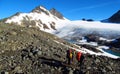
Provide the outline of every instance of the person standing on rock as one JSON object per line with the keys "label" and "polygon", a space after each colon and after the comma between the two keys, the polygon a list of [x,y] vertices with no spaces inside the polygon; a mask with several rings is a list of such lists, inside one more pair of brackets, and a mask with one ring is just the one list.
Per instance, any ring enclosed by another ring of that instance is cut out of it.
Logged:
{"label": "person standing on rock", "polygon": [[74,66],[75,65],[76,59],[76,55],[75,57],[76,53],[75,49],[73,49],[73,53],[72,51],[73,56],[72,60]]}
{"label": "person standing on rock", "polygon": [[82,64],[82,62],[84,58],[82,54],[82,52],[77,52],[76,57],[77,60],[80,67]]}
{"label": "person standing on rock", "polygon": [[67,54],[68,64],[70,65],[72,63],[73,57],[73,53],[72,49],[68,50],[67,49]]}

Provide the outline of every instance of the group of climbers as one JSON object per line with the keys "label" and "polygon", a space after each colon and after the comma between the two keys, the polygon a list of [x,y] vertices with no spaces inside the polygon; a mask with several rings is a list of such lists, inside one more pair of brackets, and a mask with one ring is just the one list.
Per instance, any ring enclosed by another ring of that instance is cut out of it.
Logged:
{"label": "group of climbers", "polygon": [[70,65],[74,63],[73,60],[74,62],[76,56],[76,60],[77,60],[79,65],[81,65],[82,62],[84,57],[83,58],[82,52],[79,52],[75,53],[77,52],[73,49],[69,49],[68,51],[67,49],[67,54],[68,64]]}

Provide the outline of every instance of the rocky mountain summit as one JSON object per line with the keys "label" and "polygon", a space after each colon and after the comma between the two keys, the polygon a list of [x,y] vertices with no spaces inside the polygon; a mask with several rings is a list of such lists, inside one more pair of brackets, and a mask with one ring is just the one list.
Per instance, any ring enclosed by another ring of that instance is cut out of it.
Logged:
{"label": "rocky mountain summit", "polygon": [[120,23],[120,10],[117,12],[109,18],[109,21],[115,23]]}
{"label": "rocky mountain summit", "polygon": [[[107,73],[112,74],[119,74],[120,72],[120,67],[119,62],[120,64],[120,59],[115,59],[103,56],[99,56],[87,54],[83,54],[84,57],[83,62],[81,65],[80,67],[74,57],[74,61],[72,65],[68,65],[66,64],[67,60],[66,55],[66,51],[71,48],[77,49],[79,48],[75,45],[69,43],[55,36],[48,33],[42,31],[37,28],[33,28],[23,27],[11,24],[6,24],[2,22],[0,22],[0,70],[1,74],[98,74],[96,73],[105,74]],[[81,50],[81,48],[78,49]]]}
{"label": "rocky mountain summit", "polygon": [[46,8],[42,6],[39,6],[35,8],[31,11],[34,12],[40,13],[43,12],[48,15],[49,15],[49,13],[46,9]]}
{"label": "rocky mountain summit", "polygon": [[50,13],[54,15],[55,16],[56,16],[60,19],[64,19],[62,14],[59,12],[54,8],[53,7],[50,11]]}
{"label": "rocky mountain summit", "polygon": [[30,12],[28,13],[20,13],[18,12],[10,17],[5,19],[3,19],[5,23],[11,23],[16,25],[20,25],[26,27],[26,26],[29,27],[38,27],[39,29],[44,31],[47,32],[51,33],[51,32],[56,30],[56,26],[57,26],[59,22],[63,22],[68,21],[67,19],[62,16],[62,14],[55,9],[48,10],[44,7],[43,6],[39,6],[35,8]]}
{"label": "rocky mountain summit", "polygon": [[50,15],[50,13],[56,17],[60,19],[64,19],[63,15],[54,8],[53,8],[49,10],[46,9],[46,8],[42,6],[39,6],[32,10],[32,12],[42,13],[40,12],[42,12],[46,14],[46,15]]}

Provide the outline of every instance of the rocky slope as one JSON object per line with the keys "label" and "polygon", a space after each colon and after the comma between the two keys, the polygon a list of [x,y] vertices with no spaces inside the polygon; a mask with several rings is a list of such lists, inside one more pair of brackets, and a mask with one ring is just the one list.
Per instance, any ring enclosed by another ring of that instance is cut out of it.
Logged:
{"label": "rocky slope", "polygon": [[[22,27],[10,24],[5,24],[1,22],[0,25],[0,70],[1,74],[42,74],[95,74],[97,73],[104,74],[108,73],[115,74],[113,73],[118,74],[120,73],[120,67],[119,62],[120,64],[120,59],[114,59],[102,56],[98,56],[86,54],[84,54],[83,64],[82,62],[81,66],[78,65],[76,60],[74,57],[74,63],[70,66],[66,64],[67,59],[66,58],[66,50],[70,48],[70,47],[77,48],[77,47],[69,43],[68,43],[61,39],[55,36],[44,32],[39,30],[40,29],[34,28]],[[81,50],[80,48],[79,50]]]}

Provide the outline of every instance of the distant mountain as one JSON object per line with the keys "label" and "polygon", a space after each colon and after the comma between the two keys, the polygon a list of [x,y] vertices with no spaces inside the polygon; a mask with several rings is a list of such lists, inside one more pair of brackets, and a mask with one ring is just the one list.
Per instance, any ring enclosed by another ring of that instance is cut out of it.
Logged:
{"label": "distant mountain", "polygon": [[[56,9],[52,8],[51,10],[47,10],[46,8],[42,6],[38,6],[29,13],[17,13],[9,18],[8,17],[5,21],[5,23],[12,23],[12,24],[24,26],[29,27],[34,27],[38,28],[43,31],[54,34],[58,36],[67,40],[75,40],[73,39],[78,40],[82,38],[82,37],[90,34],[95,35],[101,37],[99,36],[106,38],[112,39],[117,38],[120,36],[120,24],[116,23],[118,24],[112,23],[105,23],[97,21],[93,21],[92,19],[86,19],[88,20],[82,19],[84,20],[71,21],[67,19],[59,12]],[[118,12],[114,15],[111,17],[111,21],[114,16],[116,16],[117,17],[120,13],[120,11]]]}
{"label": "distant mountain", "polygon": [[68,21],[68,19],[64,18],[60,12],[59,12],[55,9],[51,9],[50,11],[43,7],[44,6],[39,6],[34,9],[29,13],[19,13],[19,12],[10,17],[6,19],[4,20],[6,20],[5,23],[10,23],[19,25],[23,26],[32,27],[37,27],[41,30],[46,31],[44,32],[49,32],[52,33],[50,32],[56,30],[56,27],[57,23],[63,21],[61,22]]}
{"label": "distant mountain", "polygon": [[104,20],[101,21],[103,22],[107,22],[116,23],[120,23],[120,10],[114,14],[109,18]]}
{"label": "distant mountain", "polygon": [[109,18],[109,21],[115,23],[120,23],[120,9],[119,11]]}

